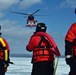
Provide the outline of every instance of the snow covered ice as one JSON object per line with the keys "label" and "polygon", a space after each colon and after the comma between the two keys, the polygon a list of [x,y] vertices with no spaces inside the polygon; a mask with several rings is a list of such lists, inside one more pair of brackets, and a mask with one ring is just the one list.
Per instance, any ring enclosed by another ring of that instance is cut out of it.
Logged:
{"label": "snow covered ice", "polygon": [[[11,61],[15,63],[14,64],[10,64],[9,68],[8,66],[8,70],[6,74],[7,75],[31,75],[32,67],[31,61],[31,57],[11,57]],[[63,58],[59,58],[58,67],[57,65],[56,75],[68,75],[69,70],[69,66],[67,65],[66,64],[65,59]],[[57,62],[57,57],[56,60]]]}

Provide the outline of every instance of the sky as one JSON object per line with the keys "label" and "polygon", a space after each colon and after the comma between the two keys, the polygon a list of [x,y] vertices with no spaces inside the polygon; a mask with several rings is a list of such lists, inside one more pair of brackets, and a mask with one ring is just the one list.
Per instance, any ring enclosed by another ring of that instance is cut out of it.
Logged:
{"label": "sky", "polygon": [[64,55],[65,50],[65,46],[64,39],[65,41],[65,36],[70,26],[75,22],[76,22],[76,14],[74,14],[74,12],[76,5],[76,0],[0,0],[0,24],[2,28],[1,30],[2,34],[2,37],[6,39],[10,47],[10,53],[13,54],[28,54],[31,52],[26,51],[26,45],[27,45],[31,35],[35,32],[35,28],[31,28],[27,27],[26,26],[27,17],[26,19],[24,15],[22,15],[13,13],[10,11],[14,11],[28,14],[32,13],[37,10],[39,9],[41,10],[36,13],[34,14],[36,15],[51,15],[49,16],[34,16],[35,18],[35,20],[39,21],[37,22],[42,22],[46,24],[47,26],[47,33],[51,35],[49,36],[52,36],[58,47],[61,54],[62,55]]}

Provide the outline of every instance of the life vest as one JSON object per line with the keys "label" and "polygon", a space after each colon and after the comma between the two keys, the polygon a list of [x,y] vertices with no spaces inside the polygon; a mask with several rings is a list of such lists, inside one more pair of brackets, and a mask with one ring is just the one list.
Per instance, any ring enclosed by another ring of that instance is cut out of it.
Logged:
{"label": "life vest", "polygon": [[[38,62],[41,61],[53,61],[54,59],[54,55],[55,53],[57,57],[58,56],[59,58],[60,54],[58,50],[58,48],[51,36],[50,37],[47,33],[43,32],[38,32],[34,34],[31,38],[34,36],[36,36],[41,37],[39,36],[44,37],[43,42],[40,41],[40,45],[38,45],[38,46],[34,48],[33,52],[33,56],[32,61]],[[30,45],[26,46],[28,47],[29,50],[30,48],[30,51],[32,46],[28,46]],[[42,39],[41,38],[41,40],[42,40]],[[45,42],[47,43],[44,43]]]}
{"label": "life vest", "polygon": [[[45,37],[41,36],[41,39],[38,45],[38,46],[35,47],[33,51],[33,62],[44,61],[53,61],[54,59],[54,53],[52,51],[52,47],[49,42]],[[45,46],[44,44],[45,41]]]}
{"label": "life vest", "polygon": [[0,43],[0,59],[4,60],[4,52],[3,47],[1,41]]}
{"label": "life vest", "polygon": [[0,37],[0,59],[6,61],[8,61],[8,52],[6,42],[5,43],[6,40]]}
{"label": "life vest", "polygon": [[35,36],[43,36],[47,38],[49,42],[49,44],[54,48],[52,50],[57,57],[61,56],[60,55],[59,49],[58,48],[52,37],[48,34],[44,32],[38,32],[33,36],[37,35]]}

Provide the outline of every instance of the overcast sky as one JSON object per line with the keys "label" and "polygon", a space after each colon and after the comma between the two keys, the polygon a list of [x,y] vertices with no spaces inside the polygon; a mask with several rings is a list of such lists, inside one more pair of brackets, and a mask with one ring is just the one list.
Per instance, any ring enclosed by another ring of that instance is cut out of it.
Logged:
{"label": "overcast sky", "polygon": [[40,11],[35,14],[42,15],[52,15],[50,16],[35,16],[35,20],[36,18],[39,22],[43,22],[46,23],[47,27],[47,33],[49,33],[54,39],[57,44],[58,47],[62,55],[64,54],[64,38],[68,30],[72,23],[74,23],[76,20],[76,15],[74,14],[74,10],[76,6],[76,0],[0,0],[0,24],[2,27],[1,31],[2,33],[2,37],[3,37],[8,41],[10,48],[10,53],[16,53],[14,54],[20,53],[18,54],[23,54],[23,53],[27,54],[30,53],[26,51],[26,45],[28,42],[30,37],[33,33],[35,30],[35,28],[30,28],[26,27],[26,22],[27,18],[24,18],[24,15],[14,14],[16,13],[11,13],[11,11],[15,11],[30,14],[28,13],[32,13],[38,9],[40,9]]}

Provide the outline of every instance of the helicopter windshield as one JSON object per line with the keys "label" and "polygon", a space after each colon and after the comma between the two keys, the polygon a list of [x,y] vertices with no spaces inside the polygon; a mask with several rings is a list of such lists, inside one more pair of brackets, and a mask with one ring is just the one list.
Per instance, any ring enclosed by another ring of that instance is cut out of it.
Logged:
{"label": "helicopter windshield", "polygon": [[29,20],[34,20],[34,17],[33,16],[29,16],[28,19]]}

